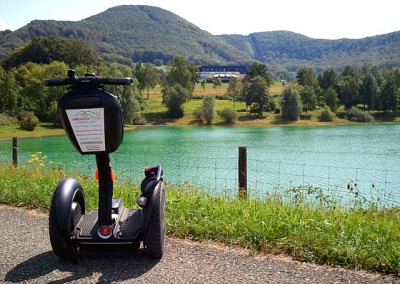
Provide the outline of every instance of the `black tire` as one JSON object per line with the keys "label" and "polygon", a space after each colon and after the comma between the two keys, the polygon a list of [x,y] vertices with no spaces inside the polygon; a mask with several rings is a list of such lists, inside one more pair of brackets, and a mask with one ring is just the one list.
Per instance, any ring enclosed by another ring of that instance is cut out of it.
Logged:
{"label": "black tire", "polygon": [[71,235],[73,232],[75,227],[79,221],[82,215],[82,209],[81,205],[77,202],[72,202],[71,207],[70,217],[67,224],[65,224],[67,233],[66,231],[61,229],[57,221],[56,195],[54,193],[52,200],[49,217],[49,230],[50,242],[53,250],[55,254],[64,260],[72,259],[72,260],[76,258],[78,248],[74,244],[71,239]]}
{"label": "black tire", "polygon": [[148,231],[147,231],[145,243],[147,255],[152,258],[161,259],[163,255],[165,246],[166,226],[166,205],[165,196],[164,185],[165,184],[161,183],[155,199],[153,210],[150,217]]}

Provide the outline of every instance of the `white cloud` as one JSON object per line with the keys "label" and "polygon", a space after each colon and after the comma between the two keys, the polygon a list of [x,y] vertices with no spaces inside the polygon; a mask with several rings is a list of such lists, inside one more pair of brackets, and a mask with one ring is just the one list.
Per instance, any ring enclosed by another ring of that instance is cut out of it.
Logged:
{"label": "white cloud", "polygon": [[8,24],[1,18],[0,19],[0,31],[3,31],[8,29],[11,30],[15,30],[15,26],[14,28],[13,26]]}

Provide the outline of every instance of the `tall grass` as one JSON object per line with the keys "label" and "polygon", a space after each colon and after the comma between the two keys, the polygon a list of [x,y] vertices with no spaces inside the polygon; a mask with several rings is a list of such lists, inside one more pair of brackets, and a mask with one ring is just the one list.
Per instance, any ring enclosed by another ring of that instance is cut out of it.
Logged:
{"label": "tall grass", "polygon": [[[330,206],[306,203],[306,199],[299,199],[295,202],[285,202],[283,196],[270,196],[264,202],[256,199],[242,200],[210,196],[185,185],[174,186],[170,184],[167,189],[167,221],[168,233],[178,237],[196,240],[211,240],[231,245],[235,245],[250,249],[255,253],[284,253],[303,261],[396,274],[400,276],[400,208],[378,210],[374,207],[347,209],[336,206]],[[7,165],[0,165],[0,199],[2,203],[30,208],[35,208],[45,211],[49,209],[52,194],[59,180],[65,176],[62,170],[50,166],[39,166],[40,160],[30,168],[17,168]],[[127,207],[134,208],[139,191],[138,184],[120,183],[117,179],[113,195],[122,197]],[[93,178],[77,174],[73,175],[81,182],[84,190],[88,209],[97,208],[97,185]]]}

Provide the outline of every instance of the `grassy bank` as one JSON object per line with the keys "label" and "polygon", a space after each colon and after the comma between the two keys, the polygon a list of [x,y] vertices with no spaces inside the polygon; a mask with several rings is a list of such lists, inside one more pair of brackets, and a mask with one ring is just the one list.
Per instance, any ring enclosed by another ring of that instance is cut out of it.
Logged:
{"label": "grassy bank", "polygon": [[[234,200],[208,196],[184,186],[169,186],[167,190],[167,219],[168,233],[178,237],[199,240],[211,240],[231,245],[237,245],[250,249],[256,253],[284,253],[303,261],[384,272],[400,275],[400,209],[383,210],[369,209],[344,209],[337,207],[326,207],[311,205],[302,202],[287,204],[278,197],[272,197],[264,202],[256,200]],[[39,167],[17,169],[3,164],[0,168],[0,199],[2,203],[45,211],[49,209],[52,193],[64,173],[55,169],[44,170]],[[115,196],[122,197],[127,207],[135,207],[135,200],[139,193],[138,185],[124,184],[117,181],[115,185]],[[82,183],[89,209],[97,207],[97,185],[92,178],[76,175],[77,179]]]}

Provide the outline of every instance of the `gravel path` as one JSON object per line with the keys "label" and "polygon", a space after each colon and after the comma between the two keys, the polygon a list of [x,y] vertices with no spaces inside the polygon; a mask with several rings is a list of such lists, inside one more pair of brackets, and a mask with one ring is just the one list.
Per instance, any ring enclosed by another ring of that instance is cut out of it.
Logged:
{"label": "gravel path", "polygon": [[4,206],[0,206],[0,230],[2,234],[0,250],[0,282],[13,283],[112,283],[120,282],[125,283],[235,283],[325,283],[400,283],[400,278],[358,271],[352,271],[308,264],[300,263],[285,257],[271,256],[253,257],[243,251],[213,244],[204,244],[168,238],[166,253],[161,262],[148,259],[142,251],[131,253],[82,253],[79,264],[61,261],[52,253],[48,237],[47,216],[43,214]]}

